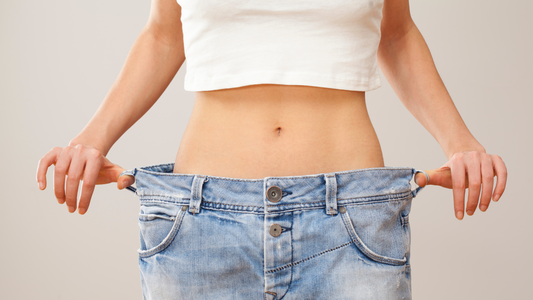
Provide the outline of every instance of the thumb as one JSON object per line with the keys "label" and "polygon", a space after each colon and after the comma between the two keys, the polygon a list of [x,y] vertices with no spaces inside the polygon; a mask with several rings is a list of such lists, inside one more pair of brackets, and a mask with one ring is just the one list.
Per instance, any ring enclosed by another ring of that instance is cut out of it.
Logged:
{"label": "thumb", "polygon": [[418,185],[422,187],[428,184],[441,186],[447,188],[452,188],[452,179],[451,172],[450,168],[446,166],[442,166],[441,168],[430,170],[424,170],[428,175],[430,179],[429,183],[425,182],[427,181],[426,176],[422,173],[417,173],[417,176],[415,177],[415,181]]}
{"label": "thumb", "polygon": [[123,189],[127,187],[132,185],[135,181],[135,177],[131,175],[121,175],[117,181],[117,186],[119,189]]}
{"label": "thumb", "polygon": [[[425,185],[429,184],[427,178],[424,173],[419,172],[418,174],[417,172],[414,178],[415,183],[419,186],[422,187],[427,186]],[[428,177],[429,175],[431,179],[430,170],[425,170],[426,173],[428,173]]]}
{"label": "thumb", "polygon": [[132,185],[135,181],[135,177],[131,175],[124,175],[120,176],[121,173],[125,171],[126,170],[117,165],[115,169],[117,180],[116,179],[117,185],[117,186],[119,189],[123,189],[127,187]]}

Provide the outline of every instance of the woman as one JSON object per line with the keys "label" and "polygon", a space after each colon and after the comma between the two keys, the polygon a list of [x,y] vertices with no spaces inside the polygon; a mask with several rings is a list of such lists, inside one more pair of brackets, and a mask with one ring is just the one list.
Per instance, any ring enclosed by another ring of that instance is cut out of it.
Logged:
{"label": "woman", "polygon": [[[116,182],[120,189],[127,187],[141,197],[141,235],[140,264],[143,293],[146,299],[192,298],[197,299],[396,299],[411,298],[408,213],[411,201],[420,189],[410,190],[409,180],[414,176],[421,187],[430,184],[453,188],[455,216],[461,221],[465,212],[471,216],[477,208],[486,211],[492,199],[497,202],[505,188],[506,168],[500,156],[487,154],[465,126],[437,72],[426,43],[410,17],[408,0],[340,1],[328,5],[321,1],[288,2],[153,0],[149,20],[136,41],[118,78],[99,109],[84,130],[65,147],[53,149],[39,161],[37,180],[41,189],[46,188],[46,169],[54,163],[54,191],[59,203],[66,203],[70,212],[86,213],[95,185]],[[174,163],[126,170],[105,158],[112,145],[155,103],[184,62],[186,56],[187,62],[186,90],[196,91],[194,108]],[[409,168],[385,168],[379,142],[366,110],[365,93],[380,86],[377,62],[406,107],[437,140],[449,161],[439,169],[424,172]],[[78,184],[83,179],[82,192],[77,204]],[[493,176],[498,176],[493,193]],[[465,187],[470,190],[465,202]]]}

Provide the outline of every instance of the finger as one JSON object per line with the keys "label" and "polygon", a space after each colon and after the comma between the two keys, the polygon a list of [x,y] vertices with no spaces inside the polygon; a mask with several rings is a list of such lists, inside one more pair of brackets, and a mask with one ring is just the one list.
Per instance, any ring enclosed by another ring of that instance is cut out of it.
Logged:
{"label": "finger", "polygon": [[462,220],[464,216],[464,208],[465,186],[465,169],[462,161],[458,163],[453,163],[450,168],[452,173],[452,185],[453,191],[454,205],[455,215],[457,219]]}
{"label": "finger", "polygon": [[482,184],[482,189],[480,202],[479,209],[483,212],[487,210],[490,203],[493,186],[493,179],[494,175],[493,166],[493,162],[490,155],[484,155],[482,162],[481,170],[482,180],[481,178]]}
{"label": "finger", "polygon": [[54,187],[55,195],[59,203],[62,204],[65,202],[65,177],[68,171],[68,170],[72,156],[72,151],[71,147],[64,147],[61,152],[55,166],[54,177]]}
{"label": "finger", "polygon": [[117,181],[117,186],[119,189],[123,189],[131,185],[135,182],[135,177],[131,175],[123,175],[119,177]]}
{"label": "finger", "polygon": [[80,198],[79,204],[79,208],[78,210],[79,214],[85,214],[89,207],[90,202],[94,191],[97,179],[101,166],[101,160],[94,158],[87,161],[85,169],[83,178],[82,191]]}
{"label": "finger", "polygon": [[[418,186],[423,187],[427,185],[428,184],[427,179],[427,177],[422,173],[420,172],[415,175],[415,182]],[[431,171],[427,170],[429,171],[425,171],[426,173]],[[429,172],[428,175],[429,177]]]}
{"label": "finger", "polygon": [[113,165],[110,171],[110,176],[111,182],[117,182],[117,186],[120,190],[132,184],[135,180],[134,176],[130,175],[120,175],[125,171],[127,171],[125,169],[115,164],[110,163]]}
{"label": "finger", "polygon": [[431,170],[425,171],[429,174],[430,182],[427,184],[441,186],[447,188],[453,188],[452,183],[451,169],[448,166],[444,167],[444,166],[438,169]]}
{"label": "finger", "polygon": [[48,169],[52,164],[56,163],[57,159],[58,156],[61,151],[61,148],[57,147],[55,147],[46,154],[39,160],[37,174],[37,181],[40,189],[43,190],[46,188],[47,181],[46,180],[46,174]]}
{"label": "finger", "polygon": [[492,155],[492,157],[494,168],[495,173],[497,177],[497,181],[493,196],[494,201],[498,201],[503,193],[505,189],[507,178],[507,169],[505,164],[501,158],[497,155]]}
{"label": "finger", "polygon": [[468,178],[469,182],[468,193],[468,200],[466,208],[466,213],[469,215],[473,215],[478,205],[481,188],[481,158],[479,152],[474,152],[469,155],[471,158],[466,171]]}
{"label": "finger", "polygon": [[83,173],[83,170],[85,166],[85,162],[80,153],[79,148],[75,150],[69,168],[66,186],[66,201],[68,208],[69,212],[72,213],[76,210],[78,190]]}

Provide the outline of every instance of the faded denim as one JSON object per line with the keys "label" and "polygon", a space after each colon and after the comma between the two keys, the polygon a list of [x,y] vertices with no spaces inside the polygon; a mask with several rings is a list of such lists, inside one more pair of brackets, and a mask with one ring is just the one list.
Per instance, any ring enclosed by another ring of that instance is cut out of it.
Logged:
{"label": "faded denim", "polygon": [[[140,237],[139,262],[143,295],[144,299],[336,299],[411,299],[410,242],[409,214],[412,200],[422,188],[411,189],[410,181],[417,172],[425,172],[411,168],[383,167],[299,176],[266,177],[262,179],[242,179],[193,174],[173,173],[174,163],[132,169],[122,173],[135,176],[136,187],[129,187],[140,199]],[[283,198],[277,203],[270,202],[265,192],[272,186],[281,188]],[[268,230],[272,224],[279,224],[282,230],[278,237],[271,235]]]}

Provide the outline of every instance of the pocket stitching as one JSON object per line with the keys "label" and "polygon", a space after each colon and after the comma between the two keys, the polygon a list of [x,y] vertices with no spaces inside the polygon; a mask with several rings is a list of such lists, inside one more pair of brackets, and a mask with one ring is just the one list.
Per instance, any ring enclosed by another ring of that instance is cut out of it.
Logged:
{"label": "pocket stitching", "polygon": [[359,250],[365,255],[369,258],[375,261],[391,265],[404,265],[407,261],[407,257],[406,259],[405,255],[403,259],[398,259],[377,254],[365,245],[358,235],[355,229],[347,211],[341,215],[342,219],[349,234],[352,240]]}
{"label": "pocket stitching", "polygon": [[163,219],[168,220],[174,222],[176,218],[177,217],[169,216],[165,216],[154,214],[143,214],[139,216],[140,221],[147,222],[152,221],[158,219]]}
{"label": "pocket stitching", "polygon": [[138,249],[139,256],[145,258],[159,253],[168,247],[173,241],[178,232],[182,222],[185,212],[180,209],[177,216],[175,218],[174,223],[170,231],[166,237],[165,237],[161,243],[151,249],[145,250]]}

